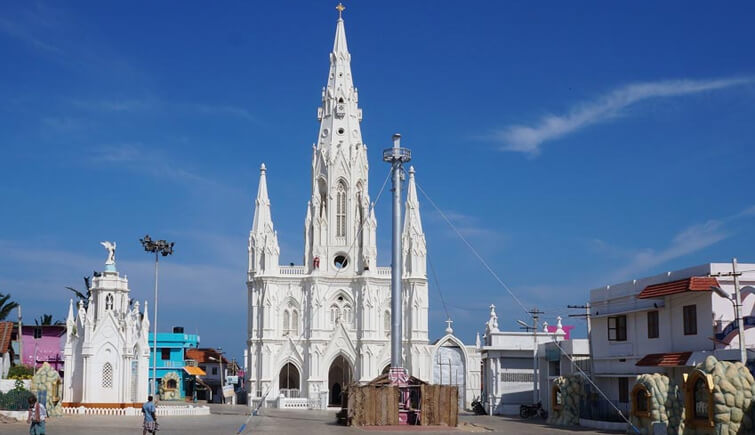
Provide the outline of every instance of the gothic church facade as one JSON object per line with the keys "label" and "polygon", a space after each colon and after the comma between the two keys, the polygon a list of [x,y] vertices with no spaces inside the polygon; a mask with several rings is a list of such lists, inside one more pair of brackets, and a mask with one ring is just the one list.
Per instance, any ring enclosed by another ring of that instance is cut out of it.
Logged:
{"label": "gothic church facade", "polygon": [[[279,266],[279,246],[273,222],[266,180],[266,167],[262,164],[253,222],[248,245],[248,290],[249,306],[248,343],[250,392],[253,399],[270,389],[272,398],[280,394],[314,398],[327,394],[329,404],[340,401],[340,392],[349,382],[371,380],[385,370],[390,361],[390,267],[377,267],[376,220],[370,199],[367,148],[362,139],[360,127],[362,112],[353,82],[343,19],[338,19],[327,84],[322,93],[322,105],[318,110],[320,125],[317,141],[312,150],[311,199],[307,202],[303,266]],[[431,375],[431,347],[428,343],[428,287],[425,271],[426,251],[414,180],[414,171],[410,168],[403,233],[403,326],[404,365],[412,375],[423,378]]]}

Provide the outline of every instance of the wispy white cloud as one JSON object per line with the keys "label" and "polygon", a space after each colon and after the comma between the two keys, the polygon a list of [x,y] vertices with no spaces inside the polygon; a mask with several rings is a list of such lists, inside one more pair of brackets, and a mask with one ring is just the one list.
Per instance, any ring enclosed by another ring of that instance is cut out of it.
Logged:
{"label": "wispy white cloud", "polygon": [[43,40],[36,36],[24,26],[4,18],[0,18],[0,32],[28,44],[36,49],[48,54],[60,55],[64,54],[64,50],[57,46],[49,42]]}
{"label": "wispy white cloud", "polygon": [[584,128],[616,117],[627,107],[647,99],[656,98],[681,96],[722,89],[748,84],[755,81],[752,77],[734,77],[705,80],[693,80],[685,79],[629,84],[601,96],[594,100],[580,103],[571,108],[565,115],[546,115],[533,125],[513,125],[494,132],[491,137],[502,144],[502,150],[520,152],[535,156],[539,154],[543,143],[557,139]]}
{"label": "wispy white cloud", "polygon": [[158,150],[146,147],[140,143],[124,143],[115,145],[110,144],[101,146],[91,151],[90,162],[94,164],[110,164],[136,172],[142,173],[165,180],[171,180],[178,183],[215,189],[233,190],[214,180],[204,176],[192,170],[183,167],[174,159]]}
{"label": "wispy white cloud", "polygon": [[655,267],[670,261],[702,250],[732,236],[736,232],[729,225],[741,219],[755,216],[755,206],[750,206],[742,211],[732,215],[717,219],[713,219],[686,227],[673,236],[667,246],[661,249],[644,249],[637,251],[629,251],[613,247],[601,241],[596,241],[594,246],[602,250],[628,258],[626,264],[614,272],[610,278],[613,280],[626,279],[636,274],[648,271]]}
{"label": "wispy white cloud", "polygon": [[[465,237],[477,237],[493,239],[499,239],[503,237],[503,234],[496,230],[488,227],[483,224],[478,217],[448,210],[443,212],[456,229]],[[435,221],[441,221],[444,225],[448,225],[443,218],[436,210],[430,213],[429,217]],[[449,227],[447,233],[456,237],[455,232]]]}
{"label": "wispy white cloud", "polygon": [[74,107],[85,110],[104,112],[134,112],[155,111],[216,116],[227,116],[253,122],[258,122],[258,119],[252,112],[245,108],[233,105],[167,101],[151,98],[146,98],[142,99],[116,99],[94,100],[73,100],[72,103]]}

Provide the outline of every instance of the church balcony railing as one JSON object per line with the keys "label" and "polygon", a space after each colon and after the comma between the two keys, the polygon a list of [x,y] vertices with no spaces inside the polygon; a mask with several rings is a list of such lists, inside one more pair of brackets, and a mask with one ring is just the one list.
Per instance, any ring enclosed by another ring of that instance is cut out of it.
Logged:
{"label": "church balcony railing", "polygon": [[391,267],[377,267],[377,275],[380,276],[391,276]]}
{"label": "church balcony railing", "polygon": [[279,270],[281,275],[306,275],[306,270],[305,266],[280,266]]}
{"label": "church balcony railing", "polygon": [[279,391],[280,395],[281,395],[287,398],[299,398],[300,396],[300,390],[298,389],[280,389]]}

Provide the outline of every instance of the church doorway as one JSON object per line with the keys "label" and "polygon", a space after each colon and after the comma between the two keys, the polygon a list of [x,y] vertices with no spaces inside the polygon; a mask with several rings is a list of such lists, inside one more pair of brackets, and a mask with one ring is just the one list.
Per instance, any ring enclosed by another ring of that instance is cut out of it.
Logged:
{"label": "church doorway", "polygon": [[458,344],[449,340],[439,347],[436,352],[433,363],[433,383],[437,385],[454,385],[458,387],[459,395],[458,394],[459,408],[464,410],[466,381],[465,372],[466,364],[463,351]]}
{"label": "church doorway", "polygon": [[288,398],[298,398],[300,390],[300,375],[298,369],[290,362],[285,365],[282,368],[279,375],[279,394],[281,394]]}
{"label": "church doorway", "polygon": [[340,406],[342,403],[343,394],[346,387],[351,383],[352,377],[352,369],[350,364],[344,356],[338,355],[331,365],[328,373],[329,399],[329,405],[334,406]]}
{"label": "church doorway", "polygon": [[381,375],[388,374],[390,371],[390,367],[391,369],[390,363],[383,368]]}

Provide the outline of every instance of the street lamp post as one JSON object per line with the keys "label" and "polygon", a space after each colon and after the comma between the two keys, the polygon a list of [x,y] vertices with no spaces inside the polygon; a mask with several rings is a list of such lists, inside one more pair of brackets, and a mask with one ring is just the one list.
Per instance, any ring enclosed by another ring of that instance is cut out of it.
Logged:
{"label": "street lamp post", "polygon": [[158,310],[158,275],[159,255],[166,256],[173,254],[173,250],[174,242],[168,242],[164,240],[153,241],[147,233],[140,241],[146,252],[150,252],[155,254],[155,268],[154,291],[153,343],[153,359],[152,382],[152,394],[156,395],[157,391],[156,384],[157,338]]}

